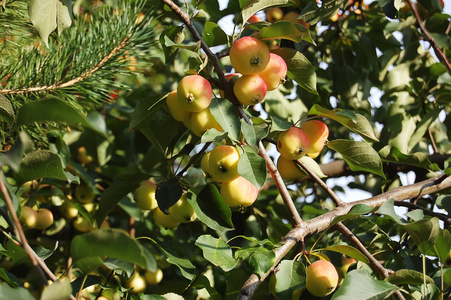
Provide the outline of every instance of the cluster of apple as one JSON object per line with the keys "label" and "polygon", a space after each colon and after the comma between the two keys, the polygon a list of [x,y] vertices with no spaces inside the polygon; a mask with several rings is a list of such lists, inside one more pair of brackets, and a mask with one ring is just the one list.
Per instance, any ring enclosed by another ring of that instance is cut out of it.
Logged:
{"label": "cluster of apple", "polygon": [[163,212],[158,206],[158,203],[155,196],[157,185],[152,177],[151,179],[147,180],[141,182],[139,187],[135,190],[134,197],[136,203],[139,208],[145,211],[152,211],[154,221],[158,224],[166,228],[174,228],[183,223],[191,222],[197,219],[197,217],[191,205],[187,199],[187,193],[183,193],[181,197],[174,205],[170,207],[168,213]]}
{"label": "cluster of apple", "polygon": [[212,150],[204,154],[201,161],[201,167],[205,174],[212,177],[213,181],[217,182],[220,187],[221,196],[224,202],[230,207],[246,207],[252,205],[257,198],[259,192],[258,188],[245,178],[239,175],[238,170],[238,162],[240,158],[240,154],[238,150],[235,146],[227,145],[218,145]]}
{"label": "cluster of apple", "polygon": [[294,161],[301,158],[305,155],[307,155],[312,158],[318,157],[322,150],[327,140],[329,134],[329,130],[327,126],[324,122],[317,120],[307,120],[300,128],[294,126],[283,132],[279,136],[277,140],[277,148],[280,154],[277,163],[277,167],[282,178],[288,181],[296,181],[308,175],[306,173],[298,168]]}

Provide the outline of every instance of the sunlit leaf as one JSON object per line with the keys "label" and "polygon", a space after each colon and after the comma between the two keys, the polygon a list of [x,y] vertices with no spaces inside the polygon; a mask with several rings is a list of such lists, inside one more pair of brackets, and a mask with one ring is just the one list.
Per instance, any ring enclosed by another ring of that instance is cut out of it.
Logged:
{"label": "sunlit leaf", "polygon": [[248,263],[252,270],[252,272],[262,276],[269,271],[269,269],[273,266],[275,258],[275,254],[273,250],[260,247],[252,247],[248,248],[241,249],[236,251],[235,256],[238,260],[244,260]]}
{"label": "sunlit leaf", "polygon": [[221,126],[225,132],[227,132],[230,138],[234,140],[239,140],[241,124],[235,108],[228,100],[222,99],[213,98],[210,106],[210,110],[214,117]]}
{"label": "sunlit leaf", "polygon": [[7,282],[4,282],[0,283],[0,300],[20,299],[21,300],[36,300],[36,298],[31,294],[29,290],[22,287],[11,287]]}
{"label": "sunlit leaf", "polygon": [[253,15],[259,11],[272,6],[288,6],[293,4],[293,2],[289,0],[248,0],[244,6],[242,10],[242,15],[243,23],[244,23]]}
{"label": "sunlit leaf", "polygon": [[231,247],[220,238],[215,238],[210,235],[202,235],[196,240],[195,244],[202,249],[204,258],[213,264],[221,268],[226,272],[227,272],[234,268],[236,264],[236,260],[234,259]]}
{"label": "sunlit leaf", "polygon": [[203,39],[209,47],[218,46],[218,45],[227,44],[228,40],[227,35],[216,23],[210,22],[206,22],[202,36]]}
{"label": "sunlit leaf", "polygon": [[368,258],[364,255],[357,249],[351,246],[347,245],[337,245],[333,246],[329,246],[323,249],[326,250],[337,252],[356,259],[356,260],[361,261],[367,264],[369,264]]}
{"label": "sunlit leaf", "polygon": [[64,300],[68,299],[71,295],[72,293],[72,289],[71,284],[67,278],[65,279],[60,280],[62,281],[56,281],[49,285],[44,287],[44,288],[41,295],[41,299],[56,300]]}
{"label": "sunlit leaf", "polygon": [[0,95],[0,119],[1,119],[8,123],[8,125],[12,125],[15,119],[15,113],[13,107],[11,103],[7,98],[2,95]]}
{"label": "sunlit leaf", "polygon": [[293,292],[297,290],[301,289],[305,287],[306,280],[305,271],[306,267],[302,262],[295,260],[282,260],[278,266],[278,271],[275,275],[275,292],[279,300],[280,299],[291,299]]}
{"label": "sunlit leaf", "polygon": [[407,284],[418,285],[422,285],[425,280],[428,283],[434,283],[434,280],[428,276],[423,276],[423,273],[414,270],[404,269],[399,269],[401,270],[396,270],[394,274],[390,274],[390,276],[385,279],[387,281],[393,284],[398,285]]}
{"label": "sunlit leaf", "polygon": [[247,146],[248,147],[244,147],[245,152],[241,155],[238,164],[238,173],[260,189],[264,184],[266,180],[266,163],[264,159],[257,154],[257,150],[255,148]]}

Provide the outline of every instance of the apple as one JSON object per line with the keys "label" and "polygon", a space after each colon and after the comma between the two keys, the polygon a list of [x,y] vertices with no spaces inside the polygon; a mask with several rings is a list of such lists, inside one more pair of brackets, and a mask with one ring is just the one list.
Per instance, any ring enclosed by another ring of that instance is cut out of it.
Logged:
{"label": "apple", "polygon": [[188,119],[189,119],[192,113],[188,111],[179,104],[177,96],[177,91],[175,90],[171,92],[167,96],[166,100],[166,104],[167,104],[171,114],[174,119],[178,121],[183,122]]}
{"label": "apple", "polygon": [[267,88],[265,81],[259,75],[255,74],[253,75],[244,75],[237,79],[234,85],[233,90],[235,95],[239,102],[243,105],[255,105],[263,101],[264,97],[266,96]]}
{"label": "apple", "polygon": [[169,214],[165,214],[165,213],[161,211],[159,207],[156,207],[153,211],[153,217],[155,222],[160,225],[166,228],[174,228],[181,224],[180,223],[179,221],[178,221]]}
{"label": "apple", "polygon": [[268,22],[273,23],[282,20],[284,17],[284,13],[281,8],[277,7],[275,7],[268,9],[266,12],[266,18]]}
{"label": "apple", "polygon": [[357,262],[357,260],[353,258],[349,258],[345,256],[342,256],[341,263],[343,264],[337,270],[338,273],[340,278],[338,284],[339,287],[342,283],[350,266],[355,263]]}
{"label": "apple", "polygon": [[87,150],[84,146],[82,146],[78,148],[77,155],[78,160],[81,164],[85,165],[90,163],[93,161],[93,157],[90,155],[88,155]]}
{"label": "apple", "polygon": [[80,215],[73,221],[73,225],[76,230],[80,232],[88,232],[95,228],[93,226],[86,218]]}
{"label": "apple", "polygon": [[269,49],[267,45],[262,41],[250,36],[246,36],[239,39],[233,44],[230,50],[229,54],[232,66],[239,73],[246,75],[256,74],[264,70],[269,61]]}
{"label": "apple", "polygon": [[203,77],[199,75],[189,75],[182,78],[178,85],[177,90],[177,98],[180,105],[186,110],[192,112],[197,112],[201,111],[205,109],[210,105],[213,95],[212,89],[210,83]]}
{"label": "apple", "polygon": [[[232,90],[237,79],[243,75],[239,73],[230,73],[225,75],[225,78],[229,84],[230,85],[232,86]],[[224,91],[220,89],[219,92],[221,98],[224,98],[225,96]]]}
{"label": "apple", "polygon": [[266,84],[268,91],[276,89],[280,84],[285,82],[285,78],[287,74],[287,65],[282,57],[274,53],[270,53],[270,59],[268,64],[264,70],[258,74],[263,80]]}
{"label": "apple", "polygon": [[158,267],[155,271],[147,270],[145,271],[144,275],[145,281],[146,279],[147,284],[152,285],[156,285],[162,281],[163,277],[163,271],[159,268]]}
{"label": "apple", "polygon": [[257,198],[259,193],[258,188],[249,181],[243,177],[240,176],[235,179],[231,181],[223,182],[220,187],[220,191],[223,201],[230,207],[246,207],[251,205],[255,202]]}
{"label": "apple", "polygon": [[181,197],[174,205],[169,208],[169,214],[177,221],[181,223],[187,223],[192,221],[196,219],[196,215],[193,208],[187,199],[187,193],[183,193]]}
{"label": "apple", "polygon": [[318,260],[308,266],[306,270],[306,289],[313,295],[319,297],[323,297],[333,292],[336,288],[338,284],[339,276],[334,266],[331,262],[324,260]]}
{"label": "apple", "polygon": [[310,120],[301,125],[301,129],[307,136],[309,140],[310,144],[309,148],[307,152],[307,155],[315,159],[321,152],[327,140],[329,134],[329,130],[327,125],[321,121],[317,120]]}
{"label": "apple", "polygon": [[138,207],[139,208],[143,210],[150,210],[155,209],[158,205],[155,195],[156,187],[157,187],[156,183],[151,180],[146,180],[141,182],[139,187],[135,190],[134,194],[134,198],[136,203]]}
{"label": "apple", "polygon": [[297,12],[293,11],[289,12],[283,17],[284,20],[289,21],[293,23],[297,23],[302,25],[308,29],[310,28],[310,24],[300,19],[298,19],[296,18],[300,15]]}
{"label": "apple", "polygon": [[87,203],[92,203],[94,200],[96,196],[96,193],[95,195],[87,184],[82,183],[76,187],[74,193],[75,199],[79,202],[84,204]]}
{"label": "apple", "polygon": [[54,220],[53,213],[49,210],[45,208],[41,208],[37,210],[37,220],[35,228],[38,229],[46,229],[52,225]]}
{"label": "apple", "polygon": [[304,131],[297,127],[293,126],[279,135],[277,142],[277,148],[282,157],[289,160],[296,160],[304,156],[308,151],[310,142],[307,136]]}
{"label": "apple", "polygon": [[231,181],[239,176],[238,171],[238,162],[240,158],[240,155],[237,148],[233,146],[227,145],[219,145],[214,148],[210,153],[208,170],[214,181],[220,182]]}
{"label": "apple", "polygon": [[209,129],[214,128],[221,132],[223,130],[222,128],[211,113],[210,109],[206,107],[206,109],[199,112],[195,112],[191,114],[190,121],[190,130],[196,135],[200,137]]}
{"label": "apple", "polygon": [[38,220],[37,213],[32,207],[28,206],[24,206],[23,205],[21,214],[19,218],[20,223],[26,228],[33,229],[31,228],[35,228]]}
{"label": "apple", "polygon": [[59,208],[60,211],[63,216],[67,219],[72,219],[78,216],[78,209],[68,200],[67,200],[63,202],[63,203]]}
{"label": "apple", "polygon": [[201,160],[201,168],[205,175],[210,175],[209,166],[209,161],[211,153],[211,151],[204,153]]}
{"label": "apple", "polygon": [[282,178],[287,181],[296,181],[301,179],[307,176],[307,174],[302,170],[296,164],[293,160],[288,160],[281,156],[280,155],[277,161],[277,168]]}
{"label": "apple", "polygon": [[250,24],[259,22],[264,21],[261,18],[254,14],[255,15],[253,15],[249,18],[247,22],[252,23]]}
{"label": "apple", "polygon": [[146,287],[146,282],[145,278],[135,271],[135,273],[126,281],[125,281],[124,285],[127,289],[131,289],[129,293],[136,294],[141,293],[145,291]]}

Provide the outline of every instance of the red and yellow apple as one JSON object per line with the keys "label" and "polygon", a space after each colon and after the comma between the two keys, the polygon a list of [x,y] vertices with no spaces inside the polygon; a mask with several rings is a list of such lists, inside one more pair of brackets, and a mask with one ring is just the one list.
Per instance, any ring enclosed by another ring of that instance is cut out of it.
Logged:
{"label": "red and yellow apple", "polygon": [[274,53],[270,53],[270,59],[268,64],[264,70],[258,74],[263,80],[266,84],[268,91],[276,89],[280,84],[285,82],[285,78],[287,74],[287,65],[282,57]]}
{"label": "red and yellow apple", "polygon": [[265,81],[259,75],[256,74],[252,75],[244,75],[237,79],[233,87],[234,93],[239,102],[243,105],[255,105],[263,101],[264,97],[266,96],[267,88]]}
{"label": "red and yellow apple", "polygon": [[192,112],[188,111],[179,104],[177,97],[177,91],[175,90],[168,94],[168,95],[166,99],[166,104],[167,104],[171,114],[175,120],[182,122],[183,122],[191,117]]}
{"label": "red and yellow apple", "polygon": [[233,180],[221,183],[220,190],[221,195],[224,202],[230,207],[246,207],[251,205],[255,202],[257,198],[259,193],[258,188],[249,181],[243,177],[240,176]]}
{"label": "red and yellow apple", "polygon": [[267,45],[262,41],[250,36],[246,36],[239,39],[233,44],[231,48],[229,53],[232,66],[238,72],[244,75],[256,74],[264,70],[269,61],[269,49]]}
{"label": "red and yellow apple", "polygon": [[189,129],[196,135],[200,137],[209,129],[215,128],[216,129],[220,132],[224,130],[222,128],[211,113],[210,109],[208,108],[207,108],[199,112],[195,112],[191,114],[190,120],[190,124]]}
{"label": "red and yellow apple", "polygon": [[334,266],[331,262],[324,260],[317,260],[308,266],[306,270],[306,289],[313,295],[319,297],[323,297],[333,292],[336,288],[338,284],[339,276]]}
{"label": "red and yellow apple", "polygon": [[293,23],[297,23],[302,25],[308,29],[310,28],[310,24],[300,19],[298,19],[296,18],[300,15],[298,13],[294,11],[291,11],[284,15],[283,19],[287,21],[289,21]]}
{"label": "red and yellow apple", "polygon": [[308,151],[310,143],[308,138],[304,131],[297,127],[293,126],[279,135],[277,142],[277,148],[282,157],[289,160],[296,160],[304,156]]}
{"label": "red and yellow apple", "polygon": [[214,181],[220,182],[231,181],[239,176],[238,171],[238,162],[240,158],[240,155],[237,148],[233,146],[227,145],[219,145],[214,148],[210,153],[208,170]]}
{"label": "red and yellow apple", "polygon": [[345,277],[348,270],[351,265],[357,262],[357,260],[353,258],[345,257],[347,256],[342,256],[341,262],[342,264],[337,270],[338,273],[340,278],[338,284],[338,286],[341,285]]}
{"label": "red and yellow apple", "polygon": [[307,174],[296,165],[295,161],[286,159],[284,157],[280,156],[279,157],[277,161],[277,168],[282,178],[287,181],[296,181],[301,179],[307,176]]}
{"label": "red and yellow apple", "polygon": [[177,89],[177,98],[180,105],[186,110],[192,112],[198,112],[203,110],[207,108],[210,104],[213,96],[213,92],[210,83],[203,77],[199,75],[189,75],[182,78],[179,83]]}
{"label": "red and yellow apple", "polygon": [[[225,75],[225,78],[229,84],[232,88],[233,90],[233,87],[237,79],[243,75],[239,73],[230,73]],[[221,98],[224,98],[225,96],[224,92],[221,88],[219,91],[219,93]]]}
{"label": "red and yellow apple", "polygon": [[139,208],[143,210],[150,210],[155,209],[158,205],[155,196],[156,187],[157,187],[156,183],[151,180],[146,180],[141,182],[139,187],[135,190],[134,194],[134,198],[136,203],[138,207]]}
{"label": "red and yellow apple", "polygon": [[264,21],[261,18],[254,14],[255,15],[253,15],[249,18],[247,22],[252,23],[250,24],[259,22]]}
{"label": "red and yellow apple", "polygon": [[321,121],[317,120],[310,120],[301,125],[301,129],[307,136],[309,140],[310,144],[309,148],[307,152],[307,155],[315,159],[321,152],[327,140],[329,134],[329,130],[327,125]]}
{"label": "red and yellow apple", "polygon": [[169,208],[169,214],[177,221],[181,223],[187,223],[195,220],[196,219],[196,215],[194,210],[190,203],[188,202],[187,197],[187,193],[183,193],[181,197],[174,205]]}

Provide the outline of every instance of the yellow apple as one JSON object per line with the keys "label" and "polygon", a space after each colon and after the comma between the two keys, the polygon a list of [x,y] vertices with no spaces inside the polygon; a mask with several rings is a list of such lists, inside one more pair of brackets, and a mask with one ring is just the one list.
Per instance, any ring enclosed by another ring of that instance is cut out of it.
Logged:
{"label": "yellow apple", "polygon": [[274,53],[270,53],[270,59],[268,64],[266,68],[261,72],[257,74],[262,78],[266,85],[268,91],[276,89],[280,84],[285,82],[285,78],[287,74],[287,65],[282,57]]}
{"label": "yellow apple", "polygon": [[93,161],[93,157],[90,155],[88,155],[87,150],[84,146],[82,146],[78,148],[77,156],[78,160],[81,164],[88,164],[92,162]]}
{"label": "yellow apple", "polygon": [[80,232],[88,232],[94,229],[93,225],[85,218],[83,216],[79,215],[73,222],[73,225],[76,230]]}
{"label": "yellow apple", "polygon": [[306,289],[313,295],[319,297],[323,297],[333,292],[336,288],[338,284],[339,276],[334,266],[331,262],[324,260],[318,260],[308,266],[306,270]]}
{"label": "yellow apple", "polygon": [[345,256],[342,256],[341,262],[342,264],[337,270],[338,273],[340,278],[338,284],[338,286],[341,285],[345,277],[348,270],[351,265],[357,262],[357,260],[353,258],[349,258]]}
{"label": "yellow apple", "polygon": [[204,153],[201,160],[201,168],[205,175],[210,175],[209,166],[209,161],[211,153],[211,151]]}
{"label": "yellow apple", "polygon": [[37,210],[37,220],[35,228],[38,229],[46,229],[52,225],[54,220],[53,213],[49,210],[45,208],[41,208]]}
{"label": "yellow apple", "polygon": [[317,120],[310,120],[301,125],[301,129],[307,136],[309,140],[309,148],[307,152],[307,155],[315,159],[321,152],[327,140],[329,134],[329,130],[327,125],[321,121]]}
{"label": "yellow apple", "polygon": [[92,203],[94,200],[96,196],[87,184],[82,183],[76,187],[74,192],[75,198],[78,202],[83,203]]}
{"label": "yellow apple", "polygon": [[239,102],[243,105],[255,105],[263,101],[264,97],[266,96],[267,88],[265,81],[257,74],[251,75],[244,75],[237,79],[233,87],[234,93]]}
{"label": "yellow apple", "polygon": [[175,120],[182,122],[183,122],[190,118],[192,112],[188,111],[179,104],[177,96],[177,91],[175,90],[168,94],[168,95],[166,99],[166,104],[167,104],[171,114]]}
{"label": "yellow apple", "polygon": [[23,205],[21,214],[19,218],[20,223],[26,228],[32,229],[30,228],[35,228],[37,223],[38,218],[37,217],[37,213],[32,207],[28,206],[24,206]]}
{"label": "yellow apple", "polygon": [[239,176],[238,171],[238,162],[240,158],[240,155],[237,148],[233,146],[227,145],[218,145],[211,151],[209,159],[209,165],[208,169],[214,181],[220,182],[231,181]]}
{"label": "yellow apple", "polygon": [[144,275],[145,281],[146,279],[147,284],[152,285],[156,285],[162,281],[163,277],[163,271],[159,268],[154,271],[148,270],[145,271]]}
{"label": "yellow apple", "polygon": [[309,146],[309,141],[307,135],[299,128],[293,126],[279,135],[277,142],[277,148],[282,157],[289,160],[296,160],[304,156],[308,152]]}
{"label": "yellow apple", "polygon": [[181,223],[186,223],[195,220],[196,216],[196,215],[193,208],[187,199],[187,193],[183,193],[180,199],[172,206],[171,206],[169,210],[169,214],[177,221]]}
{"label": "yellow apple", "polygon": [[284,16],[284,14],[281,8],[277,7],[275,7],[268,9],[266,12],[266,20],[271,23],[273,23],[282,20]]}
{"label": "yellow apple", "polygon": [[289,160],[284,158],[280,155],[277,162],[277,168],[282,178],[287,181],[296,181],[301,179],[307,176],[307,175],[304,171],[299,168],[293,160]]}
{"label": "yellow apple", "polygon": [[143,210],[150,210],[154,209],[158,206],[157,201],[155,197],[155,193],[157,185],[153,181],[149,180],[146,180],[141,182],[139,187],[135,190],[134,194],[134,198],[136,203],[138,207],[139,208]]}
{"label": "yellow apple", "polygon": [[240,176],[235,179],[231,181],[223,182],[220,187],[220,191],[223,201],[230,207],[246,207],[252,205],[256,200],[258,196],[258,188],[249,181],[243,177]]}
{"label": "yellow apple", "polygon": [[131,288],[130,293],[135,294],[141,293],[145,291],[146,287],[146,281],[144,277],[142,276],[137,272],[136,271],[130,279],[129,279],[124,283],[124,287],[125,287],[129,289]]}
{"label": "yellow apple", "polygon": [[180,222],[173,218],[172,215],[163,213],[158,206],[153,211],[153,217],[155,222],[160,225],[166,228],[174,228],[181,224],[180,223]]}
{"label": "yellow apple", "polygon": [[60,211],[63,216],[68,219],[72,219],[78,216],[78,210],[69,200],[65,200],[61,206],[59,208]]}
{"label": "yellow apple", "polygon": [[229,54],[232,66],[239,73],[246,75],[256,74],[264,70],[269,61],[269,49],[267,45],[262,41],[250,36],[245,36],[235,41],[230,50]]}
{"label": "yellow apple", "polygon": [[221,132],[223,130],[222,128],[211,113],[210,109],[208,108],[207,108],[202,111],[198,112],[193,112],[190,118],[190,125],[189,129],[196,135],[200,137],[209,129],[214,128]]}
{"label": "yellow apple", "polygon": [[177,98],[180,105],[186,110],[192,112],[197,112],[201,111],[205,109],[210,105],[213,95],[212,89],[210,83],[203,77],[199,75],[189,75],[182,78],[178,85],[177,90]]}

